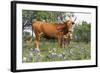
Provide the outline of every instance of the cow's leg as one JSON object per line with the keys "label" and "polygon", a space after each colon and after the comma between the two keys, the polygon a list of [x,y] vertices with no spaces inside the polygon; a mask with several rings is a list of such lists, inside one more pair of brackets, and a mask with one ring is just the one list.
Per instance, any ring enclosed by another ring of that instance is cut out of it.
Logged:
{"label": "cow's leg", "polygon": [[58,36],[58,49],[60,46],[60,38]]}
{"label": "cow's leg", "polygon": [[62,47],[65,48],[65,40],[63,36],[62,39]]}
{"label": "cow's leg", "polygon": [[34,42],[35,46],[35,51],[37,52],[36,55],[41,56],[39,46],[39,38],[37,34]]}
{"label": "cow's leg", "polygon": [[37,40],[36,48],[39,48],[40,38],[43,33],[41,32],[42,33],[38,33],[36,36],[36,42]]}
{"label": "cow's leg", "polygon": [[68,45],[69,45],[71,40],[70,39],[69,37],[68,39]]}
{"label": "cow's leg", "polygon": [[62,49],[64,40],[63,36],[63,32],[60,32],[59,38],[60,42],[60,49],[61,47]]}
{"label": "cow's leg", "polygon": [[60,48],[62,48],[63,43],[62,36],[60,39]]}
{"label": "cow's leg", "polygon": [[36,34],[35,42],[36,46],[36,48],[39,48],[39,43],[40,39],[39,34]]}
{"label": "cow's leg", "polygon": [[58,39],[58,47],[60,47],[61,49],[62,45],[61,36],[59,34]]}

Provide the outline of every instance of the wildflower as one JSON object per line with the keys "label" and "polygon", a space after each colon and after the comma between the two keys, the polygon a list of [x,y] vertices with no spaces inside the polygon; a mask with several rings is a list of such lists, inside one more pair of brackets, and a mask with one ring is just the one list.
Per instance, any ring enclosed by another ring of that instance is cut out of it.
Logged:
{"label": "wildflower", "polygon": [[29,61],[32,61],[33,59],[33,52],[29,52]]}
{"label": "wildflower", "polygon": [[41,61],[43,56],[39,53],[35,55],[34,58],[35,63],[36,62],[40,62]]}
{"label": "wildflower", "polygon": [[84,48],[80,48],[80,52],[83,54],[85,51],[85,49]]}
{"label": "wildflower", "polygon": [[30,48],[30,51],[33,51],[33,48]]}
{"label": "wildflower", "polygon": [[74,49],[72,49],[74,48],[70,49],[70,54],[72,54],[73,56],[74,52]]}
{"label": "wildflower", "polygon": [[65,53],[61,53],[63,54],[59,54],[58,57],[62,59],[65,59]]}
{"label": "wildflower", "polygon": [[56,52],[56,48],[53,48],[53,51]]}
{"label": "wildflower", "polygon": [[58,55],[59,58],[63,58],[63,55],[61,54]]}
{"label": "wildflower", "polygon": [[47,56],[52,59],[53,59],[57,57],[57,54],[52,52]]}

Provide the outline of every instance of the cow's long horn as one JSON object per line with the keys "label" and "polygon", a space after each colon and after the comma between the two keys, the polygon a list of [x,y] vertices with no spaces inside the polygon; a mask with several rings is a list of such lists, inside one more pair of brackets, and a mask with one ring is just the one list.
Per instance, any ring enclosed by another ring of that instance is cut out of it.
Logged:
{"label": "cow's long horn", "polygon": [[74,23],[76,21],[77,17],[74,19]]}

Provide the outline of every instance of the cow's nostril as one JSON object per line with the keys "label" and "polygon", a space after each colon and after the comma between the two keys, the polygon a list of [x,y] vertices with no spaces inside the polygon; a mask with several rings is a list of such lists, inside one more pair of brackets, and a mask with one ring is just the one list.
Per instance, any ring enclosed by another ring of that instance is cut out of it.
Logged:
{"label": "cow's nostril", "polygon": [[76,23],[72,22],[72,25]]}

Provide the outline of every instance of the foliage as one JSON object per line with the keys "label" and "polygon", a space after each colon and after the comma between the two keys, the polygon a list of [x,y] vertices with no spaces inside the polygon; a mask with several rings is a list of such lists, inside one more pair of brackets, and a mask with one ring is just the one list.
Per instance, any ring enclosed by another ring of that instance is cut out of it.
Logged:
{"label": "foliage", "polygon": [[78,41],[77,42],[81,41],[86,42],[90,42],[91,38],[91,24],[86,22],[87,21],[83,21],[82,24],[76,24],[74,30],[74,41]]}
{"label": "foliage", "polygon": [[61,12],[53,11],[39,11],[27,10],[23,10],[22,13],[23,21],[23,25],[27,19],[28,21],[28,23],[32,23],[32,22],[34,19],[42,21],[44,20],[48,22],[55,23],[53,22],[57,22],[57,17],[59,16],[63,22],[63,19],[64,21],[66,14],[65,16],[65,12]]}

